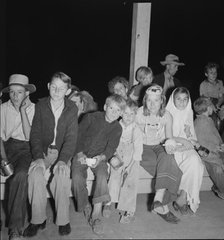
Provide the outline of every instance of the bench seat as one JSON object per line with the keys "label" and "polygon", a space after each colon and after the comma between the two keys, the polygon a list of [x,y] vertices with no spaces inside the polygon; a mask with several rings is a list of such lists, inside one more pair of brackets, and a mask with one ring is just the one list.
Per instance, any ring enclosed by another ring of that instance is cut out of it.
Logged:
{"label": "bench seat", "polygon": [[[153,192],[152,185],[152,177],[148,172],[143,169],[145,168],[140,167],[139,179],[138,184],[138,193],[149,193]],[[201,188],[201,191],[210,191],[213,184],[212,185],[212,181],[211,181],[207,171],[205,167],[204,171],[203,180]],[[89,195],[91,195],[91,191],[93,182],[94,180],[94,176],[90,168],[88,168],[87,173],[87,187]],[[2,201],[5,197],[5,182],[7,179],[7,177],[1,176],[0,182],[1,186],[1,199]],[[71,191],[70,196],[72,196],[72,192]],[[50,196],[48,193],[48,197]]]}

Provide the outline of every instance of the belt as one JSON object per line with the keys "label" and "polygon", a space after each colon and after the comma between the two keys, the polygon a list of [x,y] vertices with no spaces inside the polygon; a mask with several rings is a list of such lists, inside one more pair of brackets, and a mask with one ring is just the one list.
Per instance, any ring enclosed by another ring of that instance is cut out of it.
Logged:
{"label": "belt", "polygon": [[17,143],[29,143],[29,141],[21,140],[16,139],[12,138],[10,138],[6,141]]}
{"label": "belt", "polygon": [[55,145],[49,145],[49,147],[47,148],[52,149],[57,149],[57,146]]}

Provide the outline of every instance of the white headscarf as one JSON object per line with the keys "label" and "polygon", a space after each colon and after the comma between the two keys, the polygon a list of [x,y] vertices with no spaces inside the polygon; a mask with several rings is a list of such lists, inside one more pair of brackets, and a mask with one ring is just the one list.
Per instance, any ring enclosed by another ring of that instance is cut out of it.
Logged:
{"label": "white headscarf", "polygon": [[[174,103],[174,93],[176,89],[175,88],[171,95],[167,104],[166,108],[171,114],[173,118],[173,136],[177,137],[181,137],[187,139],[192,139],[197,140],[194,128],[193,117],[193,113],[190,95],[189,93],[189,100],[187,105],[185,109],[183,110],[181,110],[177,109]],[[186,125],[190,127],[190,137],[186,135],[185,130]]]}

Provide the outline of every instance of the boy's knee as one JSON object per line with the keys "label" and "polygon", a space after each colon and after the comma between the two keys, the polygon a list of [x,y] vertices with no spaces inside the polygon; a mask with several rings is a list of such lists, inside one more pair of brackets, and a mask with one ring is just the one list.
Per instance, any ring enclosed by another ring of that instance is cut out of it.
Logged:
{"label": "boy's knee", "polygon": [[36,180],[44,178],[43,168],[42,167],[38,167],[36,168],[30,172],[28,177],[29,181],[32,180]]}

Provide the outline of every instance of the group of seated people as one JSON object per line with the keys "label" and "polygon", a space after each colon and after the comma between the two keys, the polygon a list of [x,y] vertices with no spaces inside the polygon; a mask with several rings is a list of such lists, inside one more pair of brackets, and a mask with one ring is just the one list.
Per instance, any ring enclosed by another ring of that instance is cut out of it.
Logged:
{"label": "group of seated people", "polygon": [[[181,220],[168,208],[171,202],[174,210],[183,215],[191,215],[197,212],[200,202],[199,194],[202,183],[204,164],[214,184],[212,189],[219,198],[224,199],[224,145],[215,121],[211,116],[222,106],[220,98],[224,95],[223,81],[217,80],[217,66],[208,67],[205,74],[207,78],[200,88],[201,96],[193,102],[193,109],[189,90],[183,86],[174,76],[179,66],[183,66],[178,57],[170,53],[161,64],[166,67],[165,72],[154,77],[150,66],[141,66],[136,72],[136,79],[139,83],[130,88],[129,83],[124,77],[117,76],[108,82],[108,88],[110,95],[106,98],[103,111],[98,111],[98,107],[92,96],[86,91],[82,91],[77,87],[73,85],[69,76],[62,72],[55,72],[48,83],[49,96],[41,99],[35,105],[29,98],[30,94],[36,91],[35,85],[30,84],[27,76],[20,74],[14,74],[10,76],[8,86],[2,89],[1,93],[9,93],[9,100],[1,104],[1,158],[10,162],[13,166],[14,172],[7,180],[9,184],[9,190],[7,198],[7,224],[9,231],[9,240],[18,240],[20,236],[27,237],[35,236],[39,230],[46,228],[46,222],[47,190],[55,200],[56,224],[60,235],[68,235],[71,231],[69,206],[70,202],[70,189],[73,194],[77,211],[83,213],[93,232],[99,235],[103,234],[103,219],[111,216],[112,204],[116,203],[116,207],[120,212],[120,223],[131,223],[135,217],[138,188],[139,168],[142,167],[153,176],[153,187],[155,194],[151,207],[151,211],[169,223],[176,224]],[[87,170],[90,166],[95,178],[91,201],[88,195],[87,184]],[[24,227],[27,211],[27,197],[31,208],[31,218],[28,226]],[[213,98],[218,96],[218,101],[214,104]],[[215,96],[215,90],[220,92]],[[213,92],[213,97],[207,95]]]}

